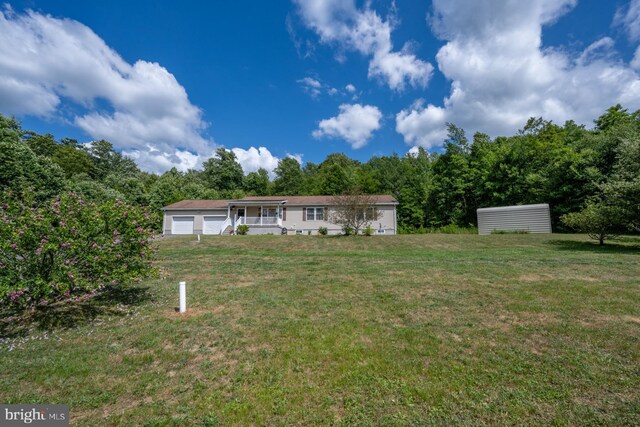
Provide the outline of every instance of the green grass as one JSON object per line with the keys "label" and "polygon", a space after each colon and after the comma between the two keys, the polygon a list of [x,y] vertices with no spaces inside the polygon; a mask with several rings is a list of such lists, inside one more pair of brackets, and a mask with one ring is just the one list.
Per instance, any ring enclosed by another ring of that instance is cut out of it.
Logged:
{"label": "green grass", "polygon": [[[206,237],[199,243],[188,237],[162,240],[159,260],[165,279],[149,282],[147,288],[72,307],[58,307],[28,318],[0,322],[0,403],[69,403],[74,425],[408,425],[638,425],[640,414],[640,238],[628,238],[601,248],[581,236],[495,235],[436,235],[356,237],[260,236]],[[176,312],[179,279],[188,281],[189,312],[184,316]]]}

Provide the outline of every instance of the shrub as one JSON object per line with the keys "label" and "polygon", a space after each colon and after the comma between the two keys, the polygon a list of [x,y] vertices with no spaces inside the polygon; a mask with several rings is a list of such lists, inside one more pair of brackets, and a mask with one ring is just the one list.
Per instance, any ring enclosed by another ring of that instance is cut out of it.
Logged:
{"label": "shrub", "polygon": [[342,228],[343,233],[345,236],[349,236],[353,234],[354,233],[354,229],[352,227],[346,226]]}
{"label": "shrub", "polygon": [[368,226],[363,230],[363,234],[366,236],[372,236],[374,232],[373,228],[370,226]]}
{"label": "shrub", "polygon": [[428,234],[432,232],[432,229],[424,227],[415,228],[413,227],[408,226],[398,225],[398,231],[397,229],[398,234]]}
{"label": "shrub", "polygon": [[3,196],[0,205],[0,308],[22,309],[40,304],[45,305],[61,300],[76,300],[88,297],[107,287],[125,286],[138,282],[153,271],[151,263],[154,254],[152,225],[156,219],[147,209],[129,205],[120,201],[108,201],[99,205],[86,202],[74,193],[57,197],[37,206],[30,198],[18,199],[9,194]]}
{"label": "shrub", "polygon": [[433,231],[434,233],[449,234],[477,234],[478,232],[477,227],[461,227],[454,224],[450,224],[434,229]]}
{"label": "shrub", "polygon": [[238,225],[237,230],[237,234],[240,235],[247,235],[249,230],[249,227],[250,226],[242,224],[244,225]]}
{"label": "shrub", "polygon": [[319,235],[323,235],[323,236],[328,234],[328,228],[326,227],[319,227],[318,232]]}
{"label": "shrub", "polygon": [[491,231],[491,234],[497,234],[501,235],[512,234],[529,234],[529,231],[524,229],[512,230],[495,230],[495,229]]}
{"label": "shrub", "polygon": [[414,228],[403,226],[399,226],[398,230],[398,234],[429,234],[433,233],[446,234],[478,234],[478,229],[472,226],[466,227],[461,227],[457,225],[453,224],[443,226],[439,227],[426,227]]}

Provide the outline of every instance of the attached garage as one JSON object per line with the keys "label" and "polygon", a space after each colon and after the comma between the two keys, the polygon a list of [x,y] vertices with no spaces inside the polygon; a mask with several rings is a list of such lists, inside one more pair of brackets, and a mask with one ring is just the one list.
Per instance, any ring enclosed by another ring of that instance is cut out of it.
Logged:
{"label": "attached garage", "polygon": [[478,229],[480,235],[487,235],[497,231],[539,233],[552,233],[549,206],[548,204],[536,204],[534,205],[529,205],[498,207],[485,208],[477,209]]}
{"label": "attached garage", "polygon": [[192,234],[194,233],[194,216],[173,216],[172,223],[171,234],[177,235]]}
{"label": "attached garage", "polygon": [[222,230],[222,227],[226,219],[226,215],[216,215],[212,216],[203,216],[203,234],[216,235],[220,234]]}

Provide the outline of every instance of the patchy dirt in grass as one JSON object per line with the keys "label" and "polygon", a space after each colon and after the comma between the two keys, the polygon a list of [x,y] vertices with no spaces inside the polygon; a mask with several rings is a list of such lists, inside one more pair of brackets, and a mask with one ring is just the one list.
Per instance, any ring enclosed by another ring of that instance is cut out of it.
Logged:
{"label": "patchy dirt in grass", "polygon": [[600,314],[602,313],[588,313],[581,316],[578,320],[581,325],[587,327],[600,327],[604,324],[619,322],[626,322],[635,324],[640,326],[640,316],[626,315]]}
{"label": "patchy dirt in grass", "polygon": [[527,283],[541,282],[542,281],[554,280],[554,277],[550,275],[544,275],[533,273],[526,273],[528,274],[524,274],[517,277],[517,281]]}
{"label": "patchy dirt in grass", "polygon": [[178,309],[176,308],[167,309],[163,312],[164,316],[173,319],[187,319],[195,317],[199,317],[211,313],[216,312],[212,310],[206,310],[199,308],[187,307],[187,311],[184,313],[180,313]]}
{"label": "patchy dirt in grass", "polygon": [[625,315],[620,317],[626,321],[638,324],[640,324],[640,316],[635,316]]}
{"label": "patchy dirt in grass", "polygon": [[252,281],[238,281],[231,283],[231,285],[227,287],[232,288],[241,288],[248,287],[256,285],[256,283]]}

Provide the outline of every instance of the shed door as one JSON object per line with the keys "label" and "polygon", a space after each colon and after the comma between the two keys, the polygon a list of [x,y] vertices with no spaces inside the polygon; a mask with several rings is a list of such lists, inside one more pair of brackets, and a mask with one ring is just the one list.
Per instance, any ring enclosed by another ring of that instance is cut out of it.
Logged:
{"label": "shed door", "polygon": [[221,230],[223,224],[227,217],[223,215],[219,215],[217,216],[205,216],[203,219],[203,234],[220,234]]}
{"label": "shed door", "polygon": [[194,217],[173,217],[172,226],[172,234],[193,234],[194,230]]}

